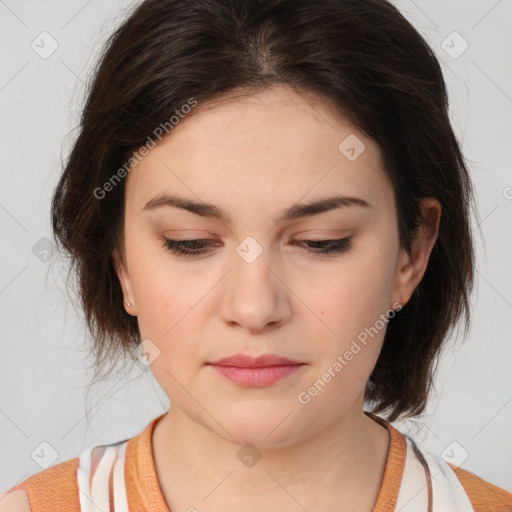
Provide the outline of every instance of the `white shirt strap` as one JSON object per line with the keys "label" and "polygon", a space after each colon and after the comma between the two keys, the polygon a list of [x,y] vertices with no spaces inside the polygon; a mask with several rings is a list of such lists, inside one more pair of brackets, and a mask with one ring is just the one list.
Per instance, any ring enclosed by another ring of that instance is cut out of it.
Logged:
{"label": "white shirt strap", "polygon": [[396,506],[396,512],[411,512],[428,511],[428,497],[429,483],[427,479],[429,473],[432,492],[432,510],[436,512],[475,512],[465,491],[452,468],[441,458],[433,455],[416,445],[419,456],[415,453],[413,447],[414,441],[406,435],[404,435],[407,445],[406,457],[403,475]]}
{"label": "white shirt strap", "polygon": [[463,487],[452,468],[441,458],[428,453],[422,452],[429,466],[432,476],[434,504],[434,510],[441,512],[475,512]]}
{"label": "white shirt strap", "polygon": [[91,458],[94,447],[90,447],[83,452],[79,457],[79,462],[77,470],[77,479],[79,495],[80,508],[81,512],[90,512],[92,509],[90,486]]}
{"label": "white shirt strap", "polygon": [[94,447],[88,448],[80,455],[77,471],[77,478],[79,493],[80,508],[81,512],[108,512],[110,508],[110,490],[109,486],[110,476],[113,470],[113,500],[115,512],[129,512],[124,474],[127,440],[109,445],[104,445],[104,450],[101,456],[91,481],[91,458]]}
{"label": "white shirt strap", "polygon": [[411,439],[404,435],[407,445],[405,463],[402,479],[395,509],[398,512],[428,512],[428,488],[425,470],[419,459],[416,456],[412,448]]}
{"label": "white shirt strap", "polygon": [[119,446],[118,457],[114,466],[113,483],[114,505],[115,512],[129,512],[127,496],[124,473],[125,471],[125,456],[127,447],[127,443],[125,442]]}

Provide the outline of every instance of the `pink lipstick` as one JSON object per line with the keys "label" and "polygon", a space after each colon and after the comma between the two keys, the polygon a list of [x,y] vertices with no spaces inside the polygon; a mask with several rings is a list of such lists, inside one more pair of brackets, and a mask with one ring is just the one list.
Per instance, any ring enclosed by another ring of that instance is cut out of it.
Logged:
{"label": "pink lipstick", "polygon": [[273,354],[266,354],[255,358],[242,354],[235,354],[235,355],[220,359],[214,362],[210,363],[217,372],[226,378],[240,385],[247,387],[261,387],[268,386],[286,377],[290,376],[304,366],[305,364]]}

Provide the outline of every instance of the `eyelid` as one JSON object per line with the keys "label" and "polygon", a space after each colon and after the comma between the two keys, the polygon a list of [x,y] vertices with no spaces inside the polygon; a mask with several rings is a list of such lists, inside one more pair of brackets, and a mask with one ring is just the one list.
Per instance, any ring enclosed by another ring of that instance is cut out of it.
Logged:
{"label": "eyelid", "polygon": [[[337,256],[349,251],[352,247],[353,234],[342,238],[327,238],[313,239],[309,238],[294,240],[294,245],[300,246],[309,254],[313,256]],[[211,252],[212,248],[219,244],[213,243],[207,243],[214,238],[192,239],[187,239],[181,240],[171,239],[164,236],[162,239],[163,247],[177,255],[185,257],[189,259],[194,259],[204,255],[208,256]],[[187,249],[185,244],[193,242],[199,243],[200,247],[195,249]],[[300,244],[307,244],[312,243],[327,244],[322,247],[306,247]]]}
{"label": "eyelid", "polygon": [[[334,228],[330,229],[313,229],[301,231],[295,233],[289,237],[293,241],[330,241],[343,239],[354,235],[354,229],[338,229]],[[180,230],[167,230],[162,233],[164,237],[180,242],[193,241],[199,240],[204,241],[219,241],[223,236],[216,234],[212,234],[201,230],[185,229]],[[244,239],[242,238],[240,242]]]}

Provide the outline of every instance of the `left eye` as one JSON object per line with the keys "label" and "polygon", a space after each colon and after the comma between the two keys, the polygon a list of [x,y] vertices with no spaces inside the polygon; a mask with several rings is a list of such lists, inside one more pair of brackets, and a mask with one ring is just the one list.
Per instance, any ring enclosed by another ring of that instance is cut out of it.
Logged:
{"label": "left eye", "polygon": [[[192,257],[203,254],[208,252],[207,247],[215,244],[211,242],[212,238],[188,240],[174,240],[164,237],[163,240],[164,247],[176,254]],[[308,252],[316,254],[331,254],[347,252],[350,249],[352,237],[348,237],[343,239],[323,240],[304,240],[298,242],[304,244],[315,244],[317,247],[307,247]]]}

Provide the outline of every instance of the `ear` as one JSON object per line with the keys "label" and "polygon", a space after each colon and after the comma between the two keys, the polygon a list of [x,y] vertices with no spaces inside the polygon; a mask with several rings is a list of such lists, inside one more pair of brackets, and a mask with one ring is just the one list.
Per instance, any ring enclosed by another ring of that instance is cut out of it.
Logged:
{"label": "ear", "polygon": [[130,279],[124,260],[117,249],[112,254],[112,256],[116,273],[123,291],[123,305],[127,313],[133,316],[137,316],[137,311]]}
{"label": "ear", "polygon": [[395,276],[394,288],[392,295],[392,304],[400,303],[402,306],[406,304],[423,277],[427,267],[430,255],[438,236],[439,225],[442,209],[439,201],[433,198],[424,198],[421,202],[421,211],[425,222],[420,223],[411,243],[411,251],[410,255],[405,249],[401,250],[398,260]]}

